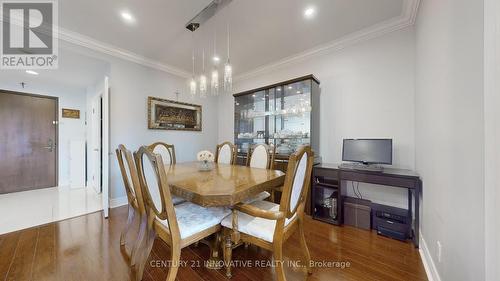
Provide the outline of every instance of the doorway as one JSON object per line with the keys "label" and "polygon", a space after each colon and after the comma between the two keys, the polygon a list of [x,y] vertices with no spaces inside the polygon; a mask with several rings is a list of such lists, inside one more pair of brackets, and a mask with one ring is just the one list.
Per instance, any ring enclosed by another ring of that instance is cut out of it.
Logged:
{"label": "doorway", "polygon": [[0,127],[0,180],[0,194],[31,190],[58,186],[58,147],[57,143],[58,137],[58,98],[11,91],[0,90],[0,119],[3,123]]}
{"label": "doorway", "polygon": [[89,111],[88,146],[88,157],[89,161],[88,170],[89,172],[87,182],[96,192],[102,195],[102,205],[104,216],[108,218],[109,208],[109,126],[109,83],[108,77],[104,77],[104,80],[96,85],[95,90],[92,95],[88,96],[88,102],[90,106]]}

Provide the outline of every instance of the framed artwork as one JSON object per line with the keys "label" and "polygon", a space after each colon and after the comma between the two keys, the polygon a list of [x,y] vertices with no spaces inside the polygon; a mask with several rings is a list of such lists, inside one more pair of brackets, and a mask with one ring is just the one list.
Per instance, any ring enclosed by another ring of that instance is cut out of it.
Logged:
{"label": "framed artwork", "polygon": [[153,97],[148,97],[148,129],[176,130],[195,131],[202,131],[202,109],[201,105],[197,105]]}
{"label": "framed artwork", "polygon": [[80,110],[70,109],[63,108],[62,111],[62,118],[67,118],[80,119]]}

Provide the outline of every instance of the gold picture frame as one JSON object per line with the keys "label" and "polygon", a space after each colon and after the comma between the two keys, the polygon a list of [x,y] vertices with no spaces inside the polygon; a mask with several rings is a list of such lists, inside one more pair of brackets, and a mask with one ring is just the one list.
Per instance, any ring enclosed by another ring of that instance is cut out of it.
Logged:
{"label": "gold picture frame", "polygon": [[194,131],[202,131],[202,109],[201,105],[187,103],[164,99],[153,97],[148,97],[148,129],[171,130]]}
{"label": "gold picture frame", "polygon": [[81,110],[71,109],[62,108],[62,118],[69,118],[76,119],[80,119],[80,111]]}

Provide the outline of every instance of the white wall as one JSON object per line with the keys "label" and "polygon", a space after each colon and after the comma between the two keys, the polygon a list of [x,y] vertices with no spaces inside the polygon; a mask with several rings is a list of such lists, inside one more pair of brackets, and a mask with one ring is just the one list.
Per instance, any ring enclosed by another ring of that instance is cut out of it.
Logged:
{"label": "white wall", "polygon": [[[59,122],[58,157],[58,164],[59,168],[58,173],[58,182],[59,186],[69,186],[70,182],[69,168],[70,154],[70,150],[69,145],[71,140],[85,140],[85,123],[86,99],[85,89],[80,87],[65,85],[65,84],[52,81],[47,81],[41,76],[33,78],[28,76],[24,71],[4,70],[0,78],[0,89],[50,96],[54,96],[59,98],[59,106],[58,110]],[[74,119],[62,118],[62,108],[76,109],[80,110],[80,119]],[[26,81],[26,87],[23,89],[20,84],[21,81]]]}
{"label": "white wall", "polygon": [[[110,159],[110,173],[111,181],[110,190],[111,198],[118,198],[126,195],[124,189],[123,184],[114,150],[121,144],[125,145],[131,150],[135,150],[142,145],[147,145],[157,141],[163,141],[175,145],[177,162],[195,161],[197,152],[204,149],[214,151],[216,144],[218,127],[217,118],[217,99],[213,98],[197,99],[192,100],[187,91],[187,80],[176,76],[132,63],[117,59],[110,59],[111,66],[110,77],[110,116],[110,152],[114,152]],[[147,129],[147,97],[151,96],[174,100],[176,100],[176,91],[180,92],[179,101],[193,103],[202,105],[202,132],[153,130]]]}
{"label": "white wall", "polygon": [[485,96],[484,100],[485,110],[485,210],[485,228],[486,280],[500,280],[500,242],[498,238],[500,235],[500,206],[500,149],[498,149],[500,140],[500,96],[500,3],[496,0],[485,0],[484,6],[485,16]]}
{"label": "white wall", "polygon": [[[351,46],[339,51],[323,53],[299,62],[291,63],[245,79],[236,81],[235,92],[259,87],[313,73],[321,81],[320,108],[320,143],[319,154],[325,163],[341,163],[342,139],[351,137],[384,138],[394,138],[394,166],[413,169],[415,161],[414,142],[414,43],[414,29],[409,28]],[[360,188],[363,195],[375,201],[403,207],[407,206],[406,191],[391,187],[367,188],[361,183]],[[226,110],[219,111],[219,142],[226,140],[233,140],[234,116],[234,98],[226,95],[219,99],[219,105]]]}
{"label": "white wall", "polygon": [[[416,27],[416,167],[423,179],[423,212],[422,233],[431,257],[442,280],[485,280],[484,213],[484,173],[485,169],[484,152],[483,47],[483,1],[457,0],[424,0],[421,4]],[[437,241],[442,242],[442,262],[438,261]]]}

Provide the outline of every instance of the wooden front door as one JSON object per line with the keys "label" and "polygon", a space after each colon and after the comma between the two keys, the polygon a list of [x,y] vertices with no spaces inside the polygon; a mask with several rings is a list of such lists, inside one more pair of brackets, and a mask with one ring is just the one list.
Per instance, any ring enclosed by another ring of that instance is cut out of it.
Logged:
{"label": "wooden front door", "polygon": [[0,194],[57,186],[57,128],[58,98],[52,97],[40,96],[0,90]]}

